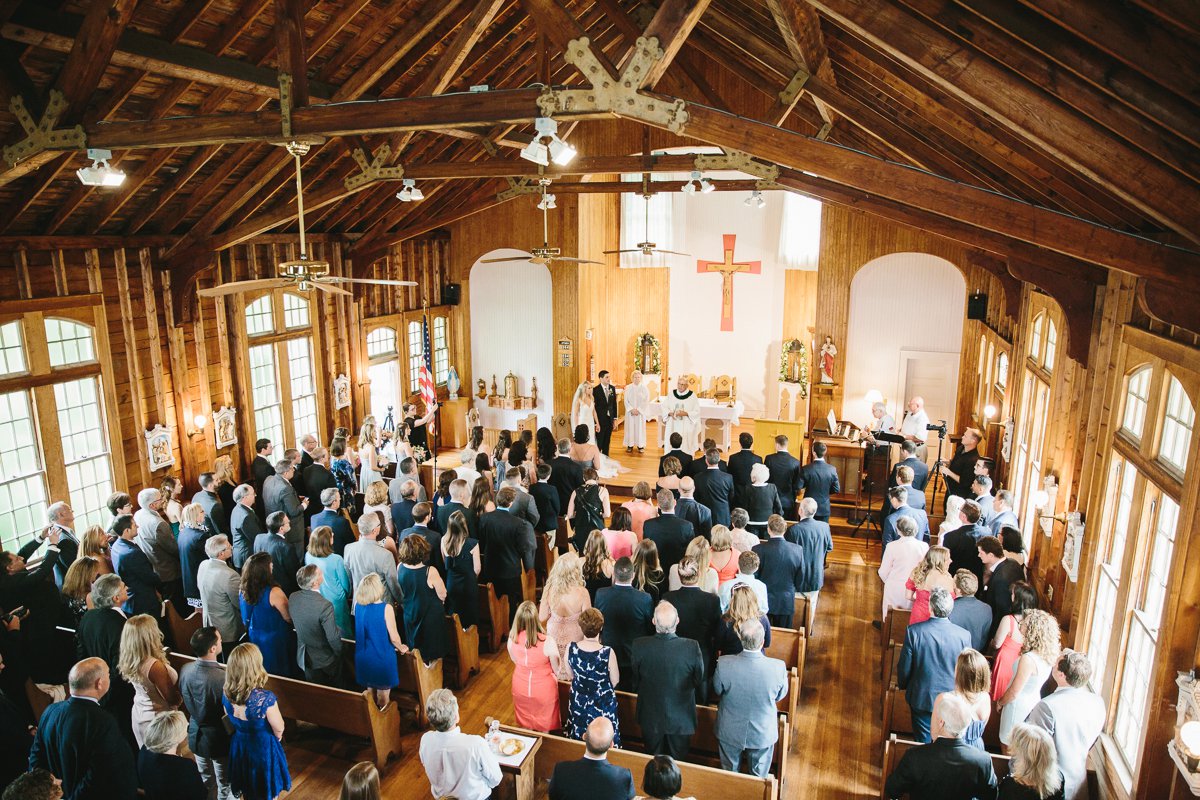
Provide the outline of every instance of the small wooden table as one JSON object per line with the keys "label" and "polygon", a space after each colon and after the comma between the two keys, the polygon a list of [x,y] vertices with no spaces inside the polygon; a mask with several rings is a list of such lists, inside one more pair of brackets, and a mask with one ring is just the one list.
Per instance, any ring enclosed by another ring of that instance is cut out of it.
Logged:
{"label": "small wooden table", "polygon": [[535,762],[537,752],[541,744],[541,739],[520,734],[501,726],[501,732],[504,738],[514,737],[526,742],[526,748],[520,753],[514,756],[498,756],[503,774],[502,782],[492,793],[493,800],[534,800],[536,793]]}

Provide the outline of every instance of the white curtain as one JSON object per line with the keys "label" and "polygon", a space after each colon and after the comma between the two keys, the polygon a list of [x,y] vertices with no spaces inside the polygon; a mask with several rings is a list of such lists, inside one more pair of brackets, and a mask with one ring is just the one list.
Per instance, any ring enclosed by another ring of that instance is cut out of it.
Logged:
{"label": "white curtain", "polygon": [[[676,194],[661,192],[651,196],[648,202],[638,193],[622,193],[621,198],[620,250],[636,248],[641,241],[654,242],[657,249],[675,250],[674,244],[675,210]],[[669,266],[668,257],[660,254],[648,256],[636,252],[621,254],[619,264],[620,268],[659,268]],[[622,180],[640,186],[641,174],[622,174]]]}
{"label": "white curtain", "polygon": [[817,269],[820,249],[821,221],[821,202],[793,192],[781,192],[783,203],[783,209],[779,247],[779,258],[784,264],[786,269],[813,271]]}

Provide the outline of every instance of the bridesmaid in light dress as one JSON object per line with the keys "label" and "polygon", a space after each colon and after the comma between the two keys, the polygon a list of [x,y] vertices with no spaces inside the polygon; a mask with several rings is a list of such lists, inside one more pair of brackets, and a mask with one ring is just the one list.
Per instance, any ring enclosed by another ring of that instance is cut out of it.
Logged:
{"label": "bridesmaid in light dress", "polygon": [[178,673],[168,662],[163,644],[163,635],[155,619],[145,613],[130,618],[122,629],[119,652],[118,672],[134,687],[135,693],[132,711],[132,728],[138,747],[142,746],[147,726],[159,712],[177,710],[183,701],[178,688]]}
{"label": "bridesmaid in light dress", "polygon": [[513,704],[518,726],[548,732],[560,729],[561,724],[557,676],[559,672],[559,652],[556,642],[544,633],[538,619],[538,610],[534,603],[526,600],[518,607],[507,646],[509,656],[514,664],[512,683]]}
{"label": "bridesmaid in light dress", "polygon": [[585,610],[592,607],[590,599],[582,574],[582,561],[576,553],[567,553],[557,559],[546,580],[539,611],[539,621],[546,625],[547,636],[555,642],[559,652],[560,677],[569,677],[565,674],[566,652],[569,645],[584,638],[579,623],[579,615]]}

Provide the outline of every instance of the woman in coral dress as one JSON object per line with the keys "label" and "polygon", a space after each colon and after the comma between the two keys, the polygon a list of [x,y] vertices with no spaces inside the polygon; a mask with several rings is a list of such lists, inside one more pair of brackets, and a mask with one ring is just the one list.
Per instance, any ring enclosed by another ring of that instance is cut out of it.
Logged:
{"label": "woman in coral dress", "polygon": [[929,600],[932,591],[937,588],[944,588],[952,594],[955,590],[955,584],[949,573],[950,554],[946,547],[935,546],[927,550],[921,562],[912,571],[906,585],[908,596],[912,603],[910,626],[931,619]]}
{"label": "woman in coral dress", "polygon": [[547,733],[561,728],[557,675],[559,671],[559,657],[557,644],[543,632],[538,619],[538,610],[534,603],[526,600],[518,607],[507,646],[509,655],[514,664],[512,683],[513,704],[518,726]]}
{"label": "woman in coral dress", "polygon": [[991,696],[994,701],[998,701],[1003,697],[1015,675],[1017,664],[1021,654],[1024,640],[1019,623],[1027,611],[1039,608],[1037,591],[1025,581],[1018,581],[1011,586],[1012,606],[1012,613],[1002,618],[991,645],[996,651],[992,669],[992,679]]}

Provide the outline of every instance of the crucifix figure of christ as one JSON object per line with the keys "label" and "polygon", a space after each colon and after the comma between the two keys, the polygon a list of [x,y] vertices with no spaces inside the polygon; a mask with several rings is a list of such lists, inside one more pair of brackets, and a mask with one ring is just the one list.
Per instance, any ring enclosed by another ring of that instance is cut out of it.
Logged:
{"label": "crucifix figure of christ", "polygon": [[723,234],[723,261],[697,260],[697,269],[698,273],[720,273],[722,277],[721,331],[733,331],[733,278],[736,273],[761,274],[761,261],[737,262],[733,261],[736,234]]}

